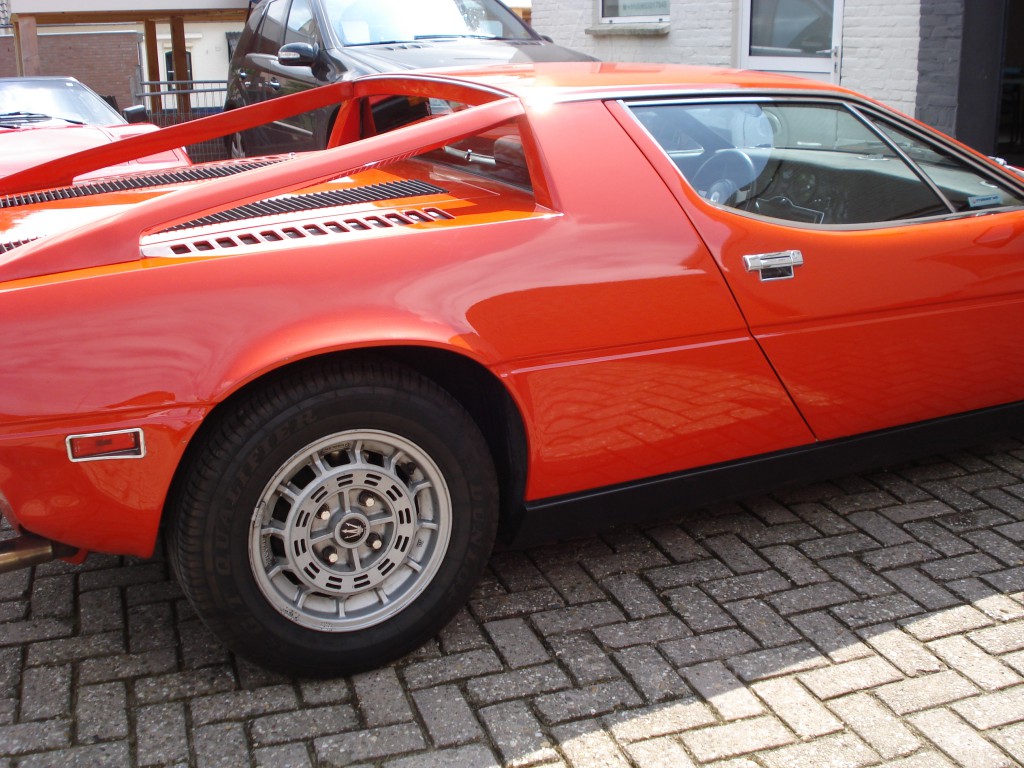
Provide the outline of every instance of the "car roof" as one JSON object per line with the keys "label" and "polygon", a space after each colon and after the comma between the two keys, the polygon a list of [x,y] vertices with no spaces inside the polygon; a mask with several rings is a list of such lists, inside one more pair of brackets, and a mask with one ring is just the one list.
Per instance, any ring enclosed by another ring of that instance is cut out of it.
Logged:
{"label": "car roof", "polygon": [[635,95],[685,91],[736,92],[795,91],[852,95],[850,91],[828,83],[792,76],[743,70],[686,65],[663,64],[589,62],[545,62],[532,64],[497,66],[474,69],[423,70],[419,73],[451,77],[518,96],[528,101],[540,94],[558,100],[602,96],[610,94]]}

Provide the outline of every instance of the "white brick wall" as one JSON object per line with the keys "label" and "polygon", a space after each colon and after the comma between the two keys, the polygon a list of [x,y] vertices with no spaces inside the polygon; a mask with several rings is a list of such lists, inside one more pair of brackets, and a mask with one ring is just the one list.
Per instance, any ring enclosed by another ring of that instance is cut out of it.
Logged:
{"label": "white brick wall", "polygon": [[[935,68],[951,73],[945,77],[928,76],[922,83],[918,72],[923,34],[933,50],[948,47],[950,56],[959,56],[957,19],[965,0],[845,0],[841,84],[884,102],[913,116],[918,110],[919,93],[924,92],[930,119],[950,128],[955,111],[957,65],[936,60]],[[740,0],[672,0],[669,34],[663,37],[596,37],[585,31],[597,23],[599,0],[532,0],[533,26],[559,43],[607,60],[665,62],[730,66],[737,65]],[[928,9],[922,25],[921,3]]]}

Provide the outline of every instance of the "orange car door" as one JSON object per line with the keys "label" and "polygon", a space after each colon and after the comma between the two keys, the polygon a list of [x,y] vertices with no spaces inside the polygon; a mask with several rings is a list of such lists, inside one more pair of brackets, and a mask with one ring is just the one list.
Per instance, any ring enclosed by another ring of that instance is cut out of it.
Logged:
{"label": "orange car door", "polygon": [[828,439],[1024,400],[1024,345],[1021,341],[1024,301],[1024,194],[1012,179],[943,145],[939,139],[871,108],[826,101],[808,102],[778,100],[631,105],[631,110],[686,180],[676,178],[677,193],[726,278],[752,332],[819,440]]}

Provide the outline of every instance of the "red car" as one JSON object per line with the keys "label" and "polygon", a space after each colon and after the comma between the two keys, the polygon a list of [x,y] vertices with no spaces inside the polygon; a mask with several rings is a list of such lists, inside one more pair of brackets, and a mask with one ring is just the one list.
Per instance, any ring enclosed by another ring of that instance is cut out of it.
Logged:
{"label": "red car", "polygon": [[[158,130],[157,126],[145,122],[146,114],[144,107],[130,107],[121,115],[97,94],[73,77],[32,77],[0,78],[0,177],[64,156],[133,136]],[[175,147],[147,157],[127,159],[124,163],[84,173],[81,179],[191,165],[190,161],[183,148]]]}
{"label": "red car", "polygon": [[[0,506],[17,533],[0,556],[4,569],[97,551],[148,556],[162,530],[184,590],[203,619],[236,651],[276,669],[321,676],[362,670],[408,652],[438,631],[461,606],[486,564],[495,537],[564,536],[614,519],[636,521],[774,487],[839,474],[1024,424],[1024,186],[1014,173],[912,120],[843,89],[765,74],[646,65],[593,63],[367,77],[324,87],[94,150],[0,180],[0,313],[8,324],[0,345]],[[329,149],[308,154],[222,162],[157,176],[70,185],[73,177],[96,166],[225,134],[333,103],[341,104]],[[384,105],[389,125],[409,123],[386,133],[374,127]]]}

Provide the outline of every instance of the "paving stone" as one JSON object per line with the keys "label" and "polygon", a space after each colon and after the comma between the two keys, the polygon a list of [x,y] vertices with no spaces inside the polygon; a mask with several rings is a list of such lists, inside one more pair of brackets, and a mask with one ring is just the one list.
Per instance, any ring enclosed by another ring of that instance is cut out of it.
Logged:
{"label": "paving stone", "polygon": [[1024,621],[1018,621],[1007,624],[1002,624],[988,628],[968,633],[967,637],[973,642],[988,652],[994,654],[1001,654],[1024,649]]}
{"label": "paving stone", "polygon": [[927,641],[984,627],[993,624],[992,620],[976,609],[971,606],[958,606],[929,614],[901,620],[897,623],[921,641]]}
{"label": "paving stone", "polygon": [[720,560],[708,559],[653,569],[646,572],[645,577],[658,589],[666,589],[674,587],[687,586],[702,584],[714,579],[728,578],[734,574]]}
{"label": "paving stone", "polygon": [[975,685],[955,671],[950,670],[929,675],[900,681],[879,687],[875,693],[888,707],[898,714],[903,715],[966,698],[980,692]]}
{"label": "paving stone", "polygon": [[483,708],[479,713],[506,766],[515,768],[540,762],[547,762],[557,759],[558,755],[553,748],[553,743],[544,733],[541,725],[525,702],[521,701],[512,701],[505,703]]}
{"label": "paving stone", "polygon": [[479,739],[483,736],[483,732],[472,711],[457,687],[448,685],[434,688],[416,691],[413,697],[421,717],[426,725],[432,741],[437,747],[447,747],[465,744]]}
{"label": "paving stone", "polygon": [[188,761],[188,739],[184,705],[180,703],[171,703],[138,708],[136,713],[135,732],[136,760],[140,766],[162,765],[171,763]]}
{"label": "paving stone", "polygon": [[896,590],[889,582],[874,572],[858,560],[851,557],[837,557],[819,561],[820,566],[835,579],[843,583],[853,591],[864,597],[877,597],[891,594]]}
{"label": "paving stone", "polygon": [[991,530],[979,530],[963,535],[966,539],[976,546],[983,552],[1009,566],[1019,566],[1024,564],[1024,550],[1015,544]]}
{"label": "paving stone", "polygon": [[893,594],[840,605],[832,609],[832,613],[851,628],[857,628],[908,617],[921,615],[925,610],[906,595],[900,594]]}
{"label": "paving stone", "polygon": [[923,673],[931,673],[941,671],[945,668],[943,664],[926,646],[906,632],[892,624],[884,624],[861,629],[858,632],[872,648],[903,672],[906,676],[916,676]]}
{"label": "paving stone", "polygon": [[765,711],[763,706],[723,663],[715,661],[686,668],[682,674],[690,684],[725,720],[734,720],[761,714]]}
{"label": "paving stone", "polygon": [[800,634],[787,622],[780,617],[768,604],[760,600],[751,599],[728,603],[725,607],[744,629],[764,646],[768,647],[788,644],[802,639]]}
{"label": "paving stone", "polygon": [[693,768],[694,764],[677,739],[670,737],[662,737],[628,744],[624,748],[638,768]]}
{"label": "paving stone", "polygon": [[670,703],[633,710],[627,710],[604,716],[603,722],[618,742],[624,744],[666,735],[679,733],[715,723],[717,719],[713,709],[706,703],[693,696],[686,696]]}
{"label": "paving stone", "polygon": [[858,768],[862,766],[877,764],[879,757],[873,750],[853,734],[843,733],[818,738],[811,742],[789,746],[770,752],[762,758],[767,768]]}
{"label": "paving stone", "polygon": [[423,734],[415,724],[399,724],[365,730],[327,736],[315,740],[314,744],[318,765],[328,768],[346,768],[359,761],[374,760],[401,755],[426,747]]}
{"label": "paving stone", "polygon": [[929,711],[910,716],[910,722],[931,741],[956,762],[972,768],[1013,768],[1014,761],[984,739],[950,711],[943,709]]}
{"label": "paving stone", "polygon": [[548,724],[555,724],[585,717],[591,717],[607,713],[622,707],[637,707],[643,702],[634,689],[624,681],[614,681],[594,685],[581,689],[572,689],[537,697],[534,701],[537,711]]}
{"label": "paving stone", "polygon": [[999,661],[993,658],[962,636],[954,636],[931,642],[927,646],[948,664],[984,690],[996,690],[1024,682],[1021,677]]}
{"label": "paving stone", "polygon": [[1015,725],[997,730],[988,734],[989,738],[1000,746],[1012,757],[1020,764],[1024,766],[1024,723]]}
{"label": "paving stone", "polygon": [[210,667],[199,670],[191,670],[135,680],[133,686],[135,699],[142,704],[152,704],[190,697],[199,697],[234,690],[235,680],[230,670],[225,667]]}
{"label": "paving stone", "polygon": [[794,584],[802,586],[829,580],[829,575],[792,545],[778,545],[764,548],[759,552],[766,558],[785,576]]}
{"label": "paving stone", "polygon": [[1024,720],[1024,686],[1018,686],[1013,688],[987,694],[955,703],[951,707],[971,724],[977,728],[985,730]]}
{"label": "paving stone", "polygon": [[600,729],[586,723],[576,723],[552,729],[561,749],[568,759],[569,765],[581,768],[588,766],[601,766],[605,768],[630,768],[629,762],[612,739]]}
{"label": "paving stone", "polygon": [[605,650],[587,634],[558,635],[551,639],[551,644],[557,658],[569,672],[571,676],[578,686],[586,686],[594,683],[622,677],[621,673],[609,657]]}
{"label": "paving stone", "polygon": [[127,699],[124,684],[120,682],[80,687],[75,708],[76,722],[76,742],[83,744],[127,738],[129,734],[129,726],[126,709]]}
{"label": "paving stone", "polygon": [[219,723],[200,727],[193,732],[193,739],[197,766],[204,768],[233,768],[239,764],[240,757],[249,753],[249,744],[242,723]]}
{"label": "paving stone", "polygon": [[953,594],[930,578],[914,568],[902,568],[889,571],[885,574],[888,579],[899,588],[902,593],[928,610],[937,610],[959,605],[961,601]]}
{"label": "paving stone", "polygon": [[687,637],[693,633],[677,616],[667,615],[629,622],[619,623],[598,627],[593,630],[595,635],[603,644],[612,649],[619,649],[642,644],[650,644]]}
{"label": "paving stone", "polygon": [[930,547],[920,542],[914,542],[897,546],[888,546],[876,551],[865,553],[862,557],[862,561],[873,570],[882,571],[924,563],[942,557],[939,553]]}
{"label": "paving stone", "polygon": [[877,541],[862,533],[847,533],[801,543],[798,548],[811,559],[817,561],[849,555],[875,549],[879,546]]}
{"label": "paving stone", "polygon": [[934,562],[924,564],[920,567],[936,580],[947,581],[991,573],[1004,567],[998,562],[984,553],[972,553],[953,558],[944,558]]}
{"label": "paving stone", "polygon": [[151,676],[170,672],[176,668],[178,663],[175,648],[164,648],[137,654],[128,654],[87,659],[82,662],[79,671],[79,679],[81,683],[95,683]]}
{"label": "paving stone", "polygon": [[720,602],[732,601],[764,596],[789,589],[792,585],[786,578],[776,571],[762,571],[708,582],[703,585],[703,589],[714,599]]}
{"label": "paving stone", "polygon": [[313,768],[313,763],[306,745],[302,743],[296,743],[253,749],[253,755],[255,768]]}
{"label": "paving stone", "polygon": [[646,529],[646,534],[655,542],[657,546],[676,562],[687,562],[707,558],[710,554],[688,534],[675,525],[663,525]]}
{"label": "paving stone", "polygon": [[368,727],[374,727],[411,721],[413,717],[412,709],[406,698],[405,692],[394,669],[390,667],[380,669],[353,676],[351,681],[359,708]]}
{"label": "paving stone", "polygon": [[855,732],[886,760],[909,754],[919,749],[921,744],[915,735],[895,716],[872,696],[865,693],[858,693],[831,700],[827,706],[850,728]]}
{"label": "paving stone", "polygon": [[543,588],[528,592],[497,596],[471,601],[472,610],[479,620],[484,622],[497,619],[528,615],[543,611],[562,607],[563,601],[556,591],[551,588]]}
{"label": "paving stone", "polygon": [[798,736],[805,738],[824,735],[843,729],[843,724],[812,696],[794,678],[782,678],[758,683],[752,686],[753,691],[767,704],[772,713],[784,721]]}
{"label": "paving stone", "polygon": [[708,762],[793,743],[795,736],[776,718],[769,716],[757,718],[737,721],[732,723],[686,732],[681,737],[686,745],[699,761]]}
{"label": "paving stone", "polygon": [[389,768],[435,768],[440,765],[449,768],[502,768],[490,749],[483,745],[472,745],[449,749],[439,750],[434,753],[429,753],[390,760],[385,765]]}
{"label": "paving stone", "polygon": [[736,574],[742,574],[769,569],[769,564],[745,543],[732,533],[705,539],[703,545],[715,554]]}
{"label": "paving stone", "polygon": [[791,622],[820,650],[834,662],[839,663],[869,656],[873,653],[856,635],[826,612],[814,612],[792,617]]}
{"label": "paving stone", "polygon": [[1011,621],[1015,619],[1024,618],[1024,606],[996,590],[976,577],[948,582],[947,587],[962,598],[970,603],[990,617],[998,621]]}
{"label": "paving stone", "polygon": [[615,661],[623,670],[635,687],[648,701],[659,702],[679,697],[687,692],[688,688],[674,668],[655,648],[648,646],[636,646],[615,653],[613,657]]}
{"label": "paving stone", "polygon": [[188,704],[194,724],[206,724],[219,721],[242,718],[252,718],[275,712],[297,708],[298,702],[294,689],[290,686],[281,686],[266,687],[254,690],[232,691],[204,696],[191,700]]}
{"label": "paving stone", "polygon": [[405,668],[404,677],[406,684],[412,689],[420,688],[477,676],[502,670],[502,663],[491,649],[481,649],[413,664]]}
{"label": "paving stone", "polygon": [[562,690],[572,685],[568,677],[556,664],[545,664],[504,673],[474,678],[467,682],[466,687],[471,699],[478,704],[489,704],[530,695]]}
{"label": "paving stone", "polygon": [[826,537],[835,540],[840,539],[842,534],[854,531],[854,527],[839,515],[820,504],[796,504],[791,506],[792,511]]}
{"label": "paving stone", "polygon": [[760,650],[729,658],[728,664],[742,680],[750,682],[794,673],[829,665],[828,659],[823,656],[812,646],[804,641],[787,646]]}
{"label": "paving stone", "polygon": [[29,755],[17,761],[19,768],[125,768],[131,765],[130,750],[127,741],[117,741],[85,746],[80,746]]}
{"label": "paving stone", "polygon": [[70,721],[62,718],[45,721],[15,724],[0,726],[0,745],[3,755],[15,756],[45,749],[61,749],[71,746]]}
{"label": "paving stone", "polygon": [[767,598],[768,602],[780,613],[784,616],[828,607],[856,600],[857,596],[841,583],[833,581],[824,581],[774,594]]}
{"label": "paving stone", "polygon": [[667,609],[650,588],[637,574],[628,573],[610,576],[603,580],[602,584],[612,595],[630,619],[641,619],[659,615],[665,613]]}
{"label": "paving stone", "polygon": [[736,629],[705,634],[660,644],[659,647],[669,660],[679,668],[716,659],[722,659],[741,654],[759,648],[758,643],[743,631]]}
{"label": "paving stone", "polygon": [[602,600],[606,598],[605,593],[582,567],[577,562],[551,564],[543,568],[546,577],[567,605],[575,605]]}
{"label": "paving stone", "polygon": [[543,637],[566,632],[571,632],[588,629],[623,621],[625,617],[619,608],[610,602],[602,602],[570,607],[536,614],[530,618],[533,623]]}
{"label": "paving stone", "polygon": [[805,685],[820,699],[828,699],[902,679],[901,673],[886,661],[877,657],[870,657],[798,674],[798,679]]}
{"label": "paving stone", "polygon": [[895,549],[902,545],[913,543],[913,538],[902,528],[894,524],[888,519],[872,510],[855,512],[846,516],[847,520],[859,528],[888,549]]}
{"label": "paving stone", "polygon": [[686,623],[695,632],[705,632],[735,626],[735,620],[716,603],[697,587],[683,587],[667,591],[664,596],[670,606]]}
{"label": "paving stone", "polygon": [[49,665],[81,661],[88,658],[114,655],[122,653],[125,649],[122,631],[65,638],[33,643],[28,647],[27,666]]}
{"label": "paving stone", "polygon": [[22,676],[21,699],[21,722],[70,716],[71,711],[72,670],[68,664],[56,667],[28,668]]}
{"label": "paving stone", "polygon": [[550,660],[550,654],[524,619],[515,618],[490,622],[484,625],[484,629],[495,645],[507,665],[513,669],[545,662]]}
{"label": "paving stone", "polygon": [[643,549],[639,550],[629,550],[585,559],[584,565],[586,569],[596,580],[600,581],[613,574],[632,573],[667,565],[671,562],[647,540],[642,538],[637,541],[642,543]]}
{"label": "paving stone", "polygon": [[353,730],[358,727],[358,720],[354,708],[347,704],[321,707],[264,715],[252,720],[250,727],[253,742],[257,747],[316,738],[343,731]]}
{"label": "paving stone", "polygon": [[439,635],[439,640],[444,653],[448,655],[470,650],[486,647],[488,643],[479,625],[469,612],[464,608],[446,625]]}

